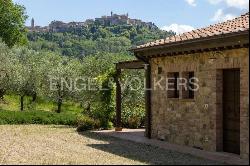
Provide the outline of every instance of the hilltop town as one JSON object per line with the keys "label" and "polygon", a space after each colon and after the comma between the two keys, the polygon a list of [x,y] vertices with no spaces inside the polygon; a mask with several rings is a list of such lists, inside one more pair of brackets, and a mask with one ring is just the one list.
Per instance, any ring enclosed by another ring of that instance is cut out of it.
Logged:
{"label": "hilltop town", "polygon": [[27,27],[29,31],[38,32],[64,32],[72,28],[77,28],[87,27],[92,24],[96,24],[104,26],[123,25],[124,25],[145,26],[149,28],[157,28],[157,27],[154,23],[150,22],[143,22],[142,20],[138,19],[133,19],[129,18],[129,14],[127,13],[128,14],[119,15],[112,12],[110,16],[102,16],[101,18],[89,19],[88,19],[83,22],[71,22],[67,23],[60,21],[53,20],[48,26],[41,27],[43,26],[37,26],[36,27],[34,18],[32,18],[31,22],[31,26]]}

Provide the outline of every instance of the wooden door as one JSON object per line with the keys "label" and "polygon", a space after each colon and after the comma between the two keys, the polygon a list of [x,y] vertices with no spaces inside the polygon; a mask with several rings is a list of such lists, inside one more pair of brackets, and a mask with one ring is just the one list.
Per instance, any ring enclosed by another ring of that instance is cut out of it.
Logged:
{"label": "wooden door", "polygon": [[224,70],[223,73],[223,147],[225,152],[240,154],[240,70]]}

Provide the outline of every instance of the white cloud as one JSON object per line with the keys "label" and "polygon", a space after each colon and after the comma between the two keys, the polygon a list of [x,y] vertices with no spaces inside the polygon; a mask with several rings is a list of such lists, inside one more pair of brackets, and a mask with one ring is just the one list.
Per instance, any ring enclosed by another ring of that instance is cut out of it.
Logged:
{"label": "white cloud", "polygon": [[[206,0],[209,2],[214,5],[221,3],[225,3],[227,6],[228,7],[234,7],[240,9],[249,9],[249,0]],[[193,6],[197,6],[197,0],[185,0],[189,5]]]}
{"label": "white cloud", "polygon": [[196,1],[197,0],[185,0],[189,5],[193,6],[197,6]]}
{"label": "white cloud", "polygon": [[222,2],[226,0],[208,0],[210,3],[214,5]]}
{"label": "white cloud", "polygon": [[218,22],[222,22],[228,20],[230,20],[238,16],[235,15],[230,13],[224,13],[223,9],[218,9],[220,10],[216,10],[218,11],[216,12],[211,20],[211,21]]}
{"label": "white cloud", "polygon": [[228,7],[233,7],[241,9],[249,9],[249,0],[208,0],[211,4],[226,3]]}
{"label": "white cloud", "polygon": [[194,27],[187,25],[172,24],[171,25],[162,27],[161,29],[167,31],[172,31],[176,33],[177,34],[181,34],[185,32],[188,32],[194,30]]}

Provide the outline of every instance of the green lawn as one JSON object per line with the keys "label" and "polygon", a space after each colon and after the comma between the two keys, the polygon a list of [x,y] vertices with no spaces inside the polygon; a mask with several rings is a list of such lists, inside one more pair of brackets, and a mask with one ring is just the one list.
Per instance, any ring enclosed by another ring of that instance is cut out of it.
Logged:
{"label": "green lawn", "polygon": [[57,107],[56,105],[57,104],[47,100],[38,99],[35,103],[31,103],[31,98],[26,97],[24,102],[25,104],[24,111],[22,112],[20,111],[19,96],[10,95],[9,96],[5,96],[4,101],[0,101],[0,125],[5,124],[48,124],[63,125],[67,125],[76,126],[78,122],[77,120],[80,116],[84,116],[80,114],[83,110],[83,108],[81,108],[79,104],[71,102],[66,102],[63,104],[62,111],[61,113],[56,113],[55,111]]}
{"label": "green lawn", "polygon": [[[25,99],[24,103],[25,103],[24,107],[25,111],[54,111],[58,108],[57,107],[56,103],[53,102],[48,100],[42,99],[37,99],[37,101],[36,102],[32,104],[31,102],[31,98],[29,97],[25,97]],[[8,111],[19,111],[20,109],[20,105],[19,96],[13,95],[7,95],[6,97],[5,95],[4,101],[0,101],[0,109]],[[83,111],[83,108],[80,107],[80,104],[72,102],[67,102],[64,102],[62,108],[62,112],[66,112],[79,113]]]}

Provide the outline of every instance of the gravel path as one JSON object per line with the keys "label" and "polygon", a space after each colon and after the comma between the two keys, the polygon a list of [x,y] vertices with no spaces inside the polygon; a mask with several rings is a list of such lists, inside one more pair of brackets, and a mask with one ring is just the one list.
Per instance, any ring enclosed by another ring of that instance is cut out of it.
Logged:
{"label": "gravel path", "polygon": [[87,132],[85,133],[77,133],[74,128],[71,128],[63,126],[52,126],[30,125],[18,125],[16,126],[4,125],[0,127],[0,164],[78,164],[103,165],[126,164],[126,165],[151,164],[210,164],[209,165],[217,163],[210,161],[179,153],[167,151],[159,148],[135,143],[114,138],[107,137],[92,133]]}

